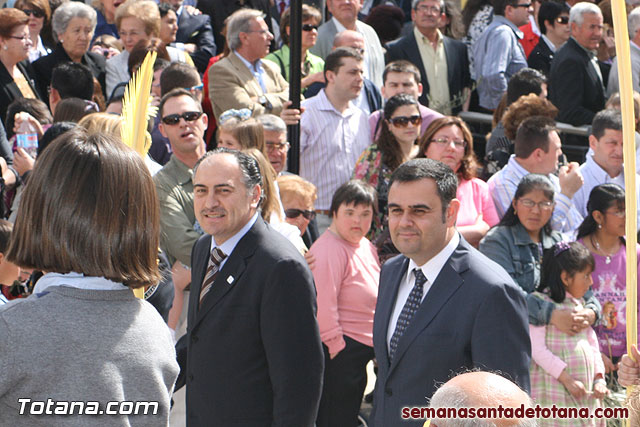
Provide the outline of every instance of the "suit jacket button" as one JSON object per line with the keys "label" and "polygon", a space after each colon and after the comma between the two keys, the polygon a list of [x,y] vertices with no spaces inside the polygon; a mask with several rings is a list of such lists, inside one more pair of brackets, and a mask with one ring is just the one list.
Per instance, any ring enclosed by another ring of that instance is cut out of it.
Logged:
{"label": "suit jacket button", "polygon": [[385,391],[386,395],[391,396],[392,396],[393,392],[392,394],[392,389],[388,388]]}
{"label": "suit jacket button", "polygon": [[198,339],[199,338],[195,335],[191,335],[193,336],[191,338],[193,343],[197,343]]}

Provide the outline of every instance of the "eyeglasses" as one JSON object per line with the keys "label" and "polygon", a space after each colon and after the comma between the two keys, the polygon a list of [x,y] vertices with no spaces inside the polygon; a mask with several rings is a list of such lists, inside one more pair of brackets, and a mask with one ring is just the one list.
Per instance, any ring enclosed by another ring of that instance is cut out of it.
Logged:
{"label": "eyeglasses", "polygon": [[195,86],[194,86],[186,88],[184,89],[188,91],[193,91],[202,90],[203,88],[203,83],[200,84]]}
{"label": "eyeglasses", "polygon": [[316,212],[311,210],[289,209],[285,209],[285,214],[287,218],[294,219],[300,216],[301,214],[306,219],[310,221],[314,219],[316,215]]}
{"label": "eyeglasses", "polygon": [[43,18],[45,15],[42,11],[34,9],[25,9],[21,11],[28,16],[34,15],[33,16],[36,18]]}
{"label": "eyeglasses", "polygon": [[307,32],[309,31],[318,30],[318,26],[316,25],[307,24],[303,24],[302,26],[302,30]]}
{"label": "eyeglasses", "polygon": [[525,207],[530,209],[537,205],[540,210],[543,211],[547,211],[552,209],[554,205],[554,203],[549,201],[535,202],[533,200],[527,199],[520,199],[519,202]]}
{"label": "eyeglasses", "polygon": [[427,13],[427,12],[435,14],[440,14],[441,12],[441,8],[436,6],[432,6],[420,5],[415,8],[416,11],[423,13]]}
{"label": "eyeglasses", "polygon": [[406,128],[410,122],[413,126],[419,126],[422,121],[422,117],[419,115],[408,116],[399,116],[388,119],[390,123],[397,127]]}
{"label": "eyeglasses", "polygon": [[440,138],[436,138],[431,140],[430,142],[433,142],[442,145],[448,145],[452,143],[453,143],[456,148],[466,148],[467,144],[468,143],[464,140],[451,140],[447,138],[442,137]]}
{"label": "eyeglasses", "polygon": [[167,125],[175,125],[179,123],[181,118],[188,122],[192,122],[200,118],[203,114],[203,112],[192,111],[188,112],[185,112],[181,114],[173,114],[166,116],[162,118],[162,122]]}
{"label": "eyeglasses", "polygon": [[271,153],[275,151],[286,152],[288,151],[290,146],[289,142],[280,143],[270,142],[266,142],[265,144],[267,148],[267,153]]}
{"label": "eyeglasses", "polygon": [[608,211],[605,211],[605,214],[611,214],[619,218],[623,218],[626,216],[626,212],[624,210],[620,210],[610,211],[606,210]]}
{"label": "eyeglasses", "polygon": [[511,7],[518,8],[520,7],[524,8],[528,8],[527,9],[531,7],[532,3],[527,3],[523,4],[516,4]]}
{"label": "eyeglasses", "polygon": [[569,23],[569,17],[567,16],[559,16],[556,20],[557,23],[565,25]]}

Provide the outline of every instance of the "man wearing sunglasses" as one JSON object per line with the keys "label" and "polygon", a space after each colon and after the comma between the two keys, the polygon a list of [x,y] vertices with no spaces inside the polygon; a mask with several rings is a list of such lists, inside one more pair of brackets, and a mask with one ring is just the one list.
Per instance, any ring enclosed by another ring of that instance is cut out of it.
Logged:
{"label": "man wearing sunglasses", "polygon": [[533,10],[530,0],[494,0],[494,17],[492,22],[484,31],[472,47],[472,56],[474,63],[475,76],[471,76],[476,80],[480,107],[493,111],[498,105],[503,95],[506,91],[508,82],[512,75],[521,69],[526,67],[527,63],[523,48],[519,41],[524,36],[518,27],[527,24],[529,15]]}
{"label": "man wearing sunglasses", "polygon": [[549,75],[551,63],[555,53],[570,37],[569,16],[569,7],[565,4],[554,2],[544,2],[540,7],[538,14],[539,27],[541,32],[540,40],[531,53],[528,58],[529,67],[541,71],[545,76]]}
{"label": "man wearing sunglasses", "polygon": [[174,89],[163,96],[159,106],[160,132],[169,140],[173,153],[169,161],[154,177],[160,203],[161,221],[161,246],[167,255],[172,266],[176,260],[187,266],[191,265],[191,249],[201,233],[195,227],[196,222],[193,205],[193,192],[192,169],[205,152],[205,146],[203,137],[208,121],[207,115],[202,112],[201,105],[191,93],[184,89]]}

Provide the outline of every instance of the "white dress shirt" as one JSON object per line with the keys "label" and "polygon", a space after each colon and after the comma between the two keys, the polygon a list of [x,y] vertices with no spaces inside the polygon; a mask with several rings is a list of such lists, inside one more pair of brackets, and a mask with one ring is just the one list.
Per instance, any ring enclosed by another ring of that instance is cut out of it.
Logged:
{"label": "white dress shirt", "polygon": [[387,334],[387,344],[389,349],[391,339],[395,331],[398,319],[407,300],[415,284],[415,275],[413,271],[415,268],[419,268],[427,279],[423,287],[422,302],[440,273],[442,269],[460,243],[460,237],[457,230],[451,239],[442,250],[423,265],[419,267],[411,258],[406,272],[399,286],[395,303],[389,322]]}

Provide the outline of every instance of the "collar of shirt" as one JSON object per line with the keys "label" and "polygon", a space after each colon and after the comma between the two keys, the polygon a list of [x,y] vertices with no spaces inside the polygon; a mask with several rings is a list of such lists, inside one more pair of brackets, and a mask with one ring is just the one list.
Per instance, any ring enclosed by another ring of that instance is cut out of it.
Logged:
{"label": "collar of shirt", "polygon": [[[318,110],[325,111],[331,111],[340,116],[345,118],[349,117],[355,113],[354,108],[359,108],[354,105],[353,101],[349,101],[347,109],[342,113],[337,110],[330,101],[326,95],[324,87],[317,95],[318,99]],[[364,86],[362,90],[364,92]]]}
{"label": "collar of shirt", "polygon": [[529,20],[533,34],[540,36],[542,35],[538,26],[535,18],[533,15],[529,15]]}
{"label": "collar of shirt", "polygon": [[34,294],[41,293],[51,286],[57,286],[62,285],[80,289],[105,291],[112,290],[122,290],[130,288],[121,283],[115,282],[102,277],[85,276],[80,273],[72,272],[64,274],[63,273],[47,273],[38,280],[33,291]]}
{"label": "collar of shirt", "polygon": [[[535,244],[532,240],[527,231],[521,223],[509,227],[511,232],[516,246],[525,246]],[[541,231],[541,241],[542,245],[545,249],[549,248],[555,244],[555,242],[550,235],[545,232],[544,227]]]}
{"label": "collar of shirt", "polygon": [[435,281],[444,266],[457,247],[460,241],[460,237],[457,231],[456,231],[451,239],[443,249],[437,254],[424,264],[422,266],[418,266],[411,258],[408,266],[407,277],[409,278],[415,268],[420,268],[428,281],[428,287],[425,288],[423,292],[423,298],[427,294],[428,290]]}
{"label": "collar of shirt", "polygon": [[214,236],[212,236],[211,243],[211,252],[215,247],[219,247],[222,252],[227,255],[225,259],[220,263],[219,269],[221,270],[226,261],[230,256],[238,243],[251,228],[255,223],[260,212],[256,212],[248,222],[235,234],[223,243],[219,245],[216,244]]}
{"label": "collar of shirt", "polygon": [[585,164],[581,171],[584,175],[585,172],[593,177],[593,183],[596,185],[603,183],[608,183],[612,182],[617,183],[624,187],[624,168],[620,174],[615,177],[611,177],[593,158],[593,154],[587,155]]}
{"label": "collar of shirt", "polygon": [[640,52],[640,46],[637,44],[632,40],[630,40],[630,45],[631,49],[635,49],[635,50]]}
{"label": "collar of shirt", "polygon": [[233,51],[236,55],[247,67],[254,75],[257,74],[263,74],[264,70],[262,66],[262,61],[263,60],[259,59],[253,64],[251,63],[236,51],[235,50]]}
{"label": "collar of shirt", "polygon": [[503,16],[499,15],[494,15],[493,22],[501,24],[507,25],[512,29],[516,36],[519,40],[523,39],[524,35],[524,33],[514,24]]}
{"label": "collar of shirt", "polygon": [[332,20],[335,26],[337,31],[336,34],[347,30],[345,26],[344,26],[334,17],[332,17]]}
{"label": "collar of shirt", "polygon": [[555,53],[556,52],[556,48],[555,46],[548,37],[544,34],[542,34],[540,38],[544,41],[551,51]]}
{"label": "collar of shirt", "polygon": [[181,14],[182,13],[184,9],[184,5],[180,4],[182,5],[175,11],[177,12],[175,12],[178,19],[180,18]]}
{"label": "collar of shirt", "polygon": [[596,52],[588,49],[583,46],[572,36],[571,37],[571,38],[576,44],[578,46],[585,52],[586,52],[590,59],[592,59],[596,57]]}
{"label": "collar of shirt", "polygon": [[[427,44],[428,46],[432,46],[432,44],[430,40],[420,32],[416,26],[415,25],[413,31],[415,37],[419,44],[420,43]],[[437,40],[437,44],[438,46],[443,44],[443,38],[441,33],[438,28],[437,30],[436,28]]]}
{"label": "collar of shirt", "polygon": [[529,174],[530,172],[520,165],[520,164],[516,159],[515,155],[513,153],[510,157],[507,165],[512,172],[516,175],[516,178],[520,179],[525,176]]}

